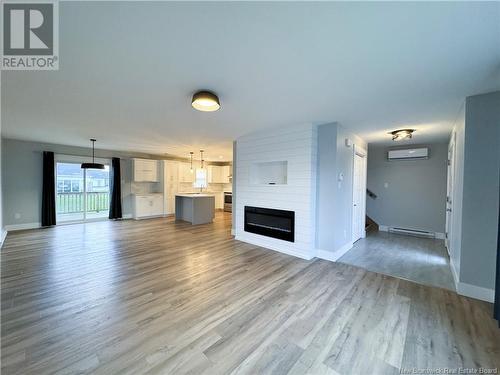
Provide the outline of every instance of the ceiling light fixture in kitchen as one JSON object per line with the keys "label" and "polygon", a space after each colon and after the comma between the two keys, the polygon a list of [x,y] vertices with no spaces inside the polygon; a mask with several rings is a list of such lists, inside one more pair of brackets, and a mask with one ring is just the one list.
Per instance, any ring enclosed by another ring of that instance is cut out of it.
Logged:
{"label": "ceiling light fixture in kitchen", "polygon": [[412,137],[412,133],[416,130],[414,129],[400,129],[388,133],[392,135],[392,140],[395,141],[400,141],[406,139],[411,139]]}
{"label": "ceiling light fixture in kitchen", "polygon": [[194,152],[190,152],[190,172],[193,173],[193,156]]}
{"label": "ceiling light fixture in kitchen", "polygon": [[199,91],[194,94],[192,98],[192,107],[196,109],[196,110],[208,112],[216,111],[220,108],[220,104],[219,99],[216,94],[209,91]]}
{"label": "ceiling light fixture in kitchen", "polygon": [[201,169],[205,168],[204,167],[204,160],[203,155],[204,151],[202,150],[200,150],[200,155],[201,165]]}
{"label": "ceiling light fixture in kitchen", "polygon": [[81,169],[105,169],[105,168],[104,164],[99,163],[95,163],[94,152],[94,145],[96,141],[96,139],[90,139],[90,140],[92,143],[92,163],[82,163],[81,165]]}

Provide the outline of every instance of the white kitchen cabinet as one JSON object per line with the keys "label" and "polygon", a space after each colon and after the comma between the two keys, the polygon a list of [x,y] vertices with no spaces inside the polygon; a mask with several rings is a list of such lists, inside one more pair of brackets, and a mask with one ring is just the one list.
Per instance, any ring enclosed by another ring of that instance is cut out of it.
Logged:
{"label": "white kitchen cabinet", "polygon": [[133,169],[134,181],[139,182],[158,182],[158,160],[142,159],[133,159]]}
{"label": "white kitchen cabinet", "polygon": [[194,169],[192,173],[189,163],[180,162],[179,165],[179,182],[184,183],[190,183],[194,182]]}
{"label": "white kitchen cabinet", "polygon": [[224,205],[224,193],[222,192],[216,192],[214,193],[215,197],[215,208],[218,209],[223,209]]}
{"label": "white kitchen cabinet", "polygon": [[164,177],[165,175],[164,184],[164,210],[165,214],[170,215],[175,213],[175,195],[178,191],[179,179],[179,161],[166,161],[164,165]]}
{"label": "white kitchen cabinet", "polygon": [[163,194],[146,194],[144,195],[135,195],[134,204],[134,218],[137,219],[152,217],[163,216]]}
{"label": "white kitchen cabinet", "polygon": [[222,183],[230,183],[230,177],[232,177],[232,166],[227,165],[222,167],[222,175],[221,177]]}
{"label": "white kitchen cabinet", "polygon": [[231,173],[231,167],[229,166],[220,166],[212,165],[208,167],[208,182],[211,183],[229,183],[230,181],[229,177]]}
{"label": "white kitchen cabinet", "polygon": [[215,166],[211,165],[207,167],[208,171],[208,183],[219,183],[219,182],[221,178],[221,172],[222,172],[219,166]]}

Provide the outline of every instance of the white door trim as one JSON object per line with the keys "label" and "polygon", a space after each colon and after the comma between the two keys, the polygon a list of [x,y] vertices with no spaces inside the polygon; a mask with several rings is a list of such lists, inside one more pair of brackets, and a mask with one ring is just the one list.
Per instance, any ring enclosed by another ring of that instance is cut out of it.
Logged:
{"label": "white door trim", "polygon": [[[364,228],[365,228],[366,208],[366,194],[363,193],[366,191],[366,181],[367,159],[367,151],[362,147],[354,144],[352,176],[352,191],[351,214],[351,238],[353,243],[360,238],[364,238],[366,234]],[[359,188],[361,192],[360,195],[358,204],[361,205],[357,208],[360,210],[360,217],[356,218],[360,220],[360,224],[356,222],[355,211],[355,195],[358,190],[355,185],[356,180],[355,176],[356,168],[356,157],[360,157],[362,161],[361,168],[361,178],[359,182],[361,185]]]}
{"label": "white door trim", "polygon": [[445,207],[446,207],[445,218],[445,246],[449,255],[451,254],[450,243],[450,239],[452,235],[453,211],[453,199],[455,176],[456,142],[456,134],[453,130],[448,146],[447,153],[447,189]]}
{"label": "white door trim", "polygon": [[367,155],[367,150],[361,146],[357,145],[354,145],[354,153],[362,157],[366,157]]}

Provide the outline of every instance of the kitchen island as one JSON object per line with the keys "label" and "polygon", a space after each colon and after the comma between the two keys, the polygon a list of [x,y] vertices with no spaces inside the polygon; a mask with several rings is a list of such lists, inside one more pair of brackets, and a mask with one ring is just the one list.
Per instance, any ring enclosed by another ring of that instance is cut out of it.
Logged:
{"label": "kitchen island", "polygon": [[196,193],[191,194],[176,194],[175,199],[175,214],[176,220],[180,220],[190,222],[194,225],[201,224],[210,223],[213,221],[215,210],[215,196],[210,194]]}

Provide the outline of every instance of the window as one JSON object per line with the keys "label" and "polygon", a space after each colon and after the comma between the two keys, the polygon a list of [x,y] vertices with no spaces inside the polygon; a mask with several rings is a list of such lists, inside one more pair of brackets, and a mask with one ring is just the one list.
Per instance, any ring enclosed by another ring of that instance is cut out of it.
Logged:
{"label": "window", "polygon": [[207,186],[207,173],[206,169],[196,169],[195,180],[193,184],[193,186],[196,188],[206,188]]}

